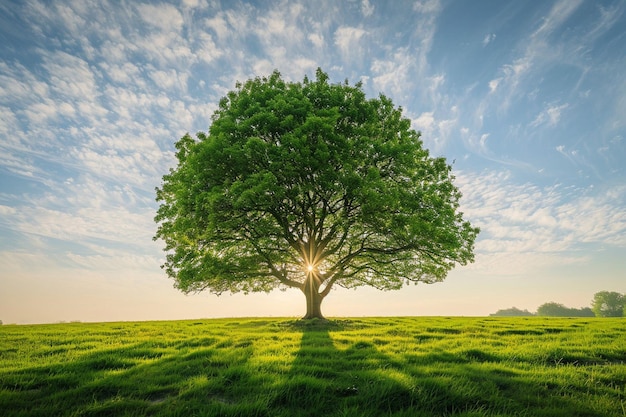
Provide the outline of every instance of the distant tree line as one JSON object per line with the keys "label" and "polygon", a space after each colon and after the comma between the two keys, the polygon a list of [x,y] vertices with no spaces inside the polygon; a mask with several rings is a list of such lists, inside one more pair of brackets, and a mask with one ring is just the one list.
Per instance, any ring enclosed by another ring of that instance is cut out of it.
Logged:
{"label": "distant tree line", "polygon": [[533,316],[556,317],[626,317],[626,294],[622,294],[617,292],[602,291],[595,294],[590,307],[576,308],[569,308],[562,304],[554,302],[547,302],[538,307],[535,313],[513,307],[508,309],[502,309],[490,315],[492,316],[511,317]]}
{"label": "distant tree line", "polygon": [[553,302],[548,302],[538,307],[536,315],[540,316],[557,317],[594,317],[596,316],[594,312],[590,307],[579,308],[569,308],[561,304]]}

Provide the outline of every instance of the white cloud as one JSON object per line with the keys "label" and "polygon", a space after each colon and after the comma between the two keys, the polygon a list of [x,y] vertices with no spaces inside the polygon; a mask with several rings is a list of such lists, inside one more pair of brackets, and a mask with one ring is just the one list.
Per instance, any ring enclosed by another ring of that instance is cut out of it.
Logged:
{"label": "white cloud", "polygon": [[415,129],[423,131],[429,131],[434,128],[435,121],[433,112],[425,112],[420,114],[418,118],[413,120],[413,125]]}
{"label": "white cloud", "polygon": [[504,65],[502,70],[505,76],[504,79],[507,83],[514,87],[518,85],[522,76],[526,74],[532,65],[532,56],[525,56],[515,60],[512,64],[508,64]]}
{"label": "white cloud", "polygon": [[154,229],[152,221],[154,211],[149,200],[139,194],[130,186],[121,187],[91,176],[86,176],[76,179],[68,180],[63,184],[53,185],[47,193],[41,196],[28,196],[10,214],[10,228],[23,233],[66,241],[79,246],[86,240],[97,239],[103,242],[116,243],[143,248],[153,247],[150,239]]}
{"label": "white cloud", "polygon": [[47,88],[42,90],[42,95],[39,101],[26,106],[24,112],[30,119],[32,124],[40,126],[48,119],[53,119],[58,115],[69,117],[82,117],[90,122],[95,123],[105,117],[108,111],[101,103],[99,99],[101,95],[96,77],[90,66],[85,60],[64,52],[56,51],[51,53],[43,52],[43,62],[42,67],[46,72],[44,76],[39,82],[47,82]]}
{"label": "white cloud", "polygon": [[230,33],[229,25],[224,17],[221,13],[213,17],[206,19],[205,22],[208,27],[214,31],[218,38],[222,41],[226,39]]}
{"label": "white cloud", "polygon": [[489,85],[490,93],[492,93],[496,91],[500,82],[501,82],[503,78],[495,78],[489,82]]}
{"label": "white cloud", "polygon": [[162,66],[170,66],[187,67],[191,64],[197,61],[197,56],[191,51],[191,45],[186,42],[177,34],[169,32],[155,32],[144,38],[137,39],[136,44],[139,50],[147,56],[148,60],[153,60]]}
{"label": "white cloud", "polygon": [[551,106],[547,108],[545,112],[546,112],[548,120],[548,124],[551,126],[555,126],[560,120],[562,111],[569,107],[569,104],[562,104],[564,105],[556,106]]}
{"label": "white cloud", "polygon": [[251,65],[255,74],[263,75],[267,75],[271,74],[274,69],[276,69],[274,64],[270,60],[266,59],[261,59],[256,61]]}
{"label": "white cloud", "polygon": [[487,141],[491,133],[480,133],[472,130],[466,127],[462,127],[460,130],[461,137],[465,145],[468,149],[484,158],[490,160],[494,159],[491,151],[488,146],[488,142]]}
{"label": "white cloud", "polygon": [[602,5],[598,4],[598,8],[600,16],[594,27],[585,34],[589,40],[594,40],[598,38],[614,27],[615,24],[619,22],[626,9],[626,5],[622,2],[618,2],[608,6],[606,8]]}
{"label": "white cloud", "polygon": [[8,107],[2,106],[0,104],[0,134],[7,143],[10,140],[11,134],[15,132],[18,128],[18,120],[14,112]]}
{"label": "white cloud", "polygon": [[0,61],[0,102],[11,104],[26,102],[34,102],[46,97],[49,95],[49,88],[48,84],[40,80],[30,71],[22,65],[18,64],[12,66]]}
{"label": "white cloud", "polygon": [[205,0],[183,0],[183,6],[187,8],[203,8],[207,7],[207,4]]}
{"label": "white cloud", "polygon": [[300,57],[301,58],[296,58],[293,62],[296,74],[300,74],[311,73],[317,68],[318,64],[317,62],[313,60],[308,58]]}
{"label": "white cloud", "polygon": [[303,5],[296,3],[286,7],[278,7],[268,10],[268,12],[258,17],[258,23],[254,25],[252,29],[254,34],[265,44],[266,49],[272,49],[280,46],[288,49],[292,49],[297,45],[301,45],[303,40],[306,38],[303,28],[298,24],[300,20],[300,16],[303,10]]}
{"label": "white cloud", "polygon": [[341,26],[335,32],[335,45],[339,47],[344,56],[349,56],[353,54],[362,48],[360,44],[361,40],[367,33],[364,29],[355,27]]}
{"label": "white cloud", "polygon": [[149,72],[149,76],[153,81],[157,85],[167,90],[173,89],[177,90],[181,92],[186,92],[187,88],[187,82],[189,75],[188,73],[181,73],[174,69],[170,69],[169,71],[159,70],[153,70]]}
{"label": "white cloud", "polygon": [[[561,46],[555,45],[549,36],[570,17],[581,4],[581,0],[559,0],[552,8],[547,16],[543,18],[539,27],[535,30],[515,48],[521,51],[513,61],[501,66],[498,75],[489,82],[490,94],[499,92],[497,104],[499,111],[506,111],[513,100],[517,100],[520,95],[519,89],[533,90],[533,86],[529,86],[524,82],[530,79],[530,74],[549,66],[555,62],[568,61],[570,57],[565,58],[560,50]],[[495,36],[488,35],[483,41],[484,46],[494,40]]]}
{"label": "white cloud", "polygon": [[494,33],[490,33],[490,34],[485,35],[482,42],[483,46],[487,46],[487,45],[495,40],[496,36]]}
{"label": "white cloud", "polygon": [[122,64],[115,64],[104,61],[99,64],[104,71],[111,79],[114,83],[123,84],[144,84],[143,80],[139,81],[140,75],[140,69],[135,65],[129,62],[126,62]]}
{"label": "white cloud", "polygon": [[454,107],[448,110],[447,118],[438,118],[434,112],[423,112],[416,118],[412,119],[412,127],[422,133],[422,139],[429,150],[433,153],[437,155],[441,154],[442,150],[449,141],[454,132],[458,122],[458,109]]}
{"label": "white cloud", "polygon": [[413,9],[418,12],[426,14],[429,13],[434,13],[439,11],[441,7],[439,0],[422,0],[414,2]]}
{"label": "white cloud", "polygon": [[64,52],[56,51],[49,54],[45,54],[43,66],[48,73],[48,84],[52,91],[60,96],[72,99],[87,99],[97,96],[98,89],[95,77],[87,62],[80,58]]}
{"label": "white cloud", "polygon": [[462,210],[470,221],[482,229],[477,244],[478,260],[475,267],[491,273],[500,273],[504,270],[509,269],[523,272],[536,267],[532,262],[540,261],[543,266],[581,262],[586,259],[584,253],[577,254],[578,245],[585,243],[622,246],[626,245],[626,213],[622,208],[626,200],[626,186],[616,186],[606,193],[598,193],[593,188],[581,189],[552,186],[542,187],[529,183],[515,184],[509,172],[487,171],[481,174],[457,173],[457,184],[463,193]]}
{"label": "white cloud", "polygon": [[324,38],[321,34],[315,33],[311,33],[307,37],[315,47],[320,48],[324,47]]}
{"label": "white cloud", "polygon": [[488,132],[480,136],[479,142],[479,146],[481,149],[485,149],[487,148],[486,143],[489,136]]}
{"label": "white cloud", "polygon": [[366,17],[370,16],[374,13],[375,7],[371,4],[369,0],[362,0],[361,7],[362,14]]}
{"label": "white cloud", "polygon": [[16,209],[13,207],[2,205],[0,205],[0,215],[11,215],[16,213]]}
{"label": "white cloud", "polygon": [[266,16],[262,16],[259,20],[264,30],[260,35],[282,35],[285,31],[288,26],[284,15],[274,10],[270,15]]}
{"label": "white cloud", "polygon": [[537,127],[544,124],[550,127],[556,126],[560,120],[562,112],[570,106],[566,103],[561,105],[552,104],[547,106],[542,112],[538,114],[535,118],[529,125],[533,127]]}
{"label": "white cloud", "polygon": [[[406,101],[415,100],[415,97],[410,97],[408,91],[421,90],[425,104],[425,106],[438,109],[445,101],[441,92],[442,87],[445,83],[445,74],[439,73],[429,76],[415,76],[422,71],[426,71],[426,67],[420,67],[420,63],[415,61],[415,57],[408,48],[399,48],[390,55],[380,59],[374,59],[370,68],[374,89],[378,92],[384,92],[394,98],[396,102],[402,103]],[[420,54],[427,51],[421,50]]]}
{"label": "white cloud", "polygon": [[532,35],[533,38],[544,38],[551,33],[568,19],[578,8],[582,4],[582,0],[560,0],[553,6],[548,16],[544,17],[541,25]]}
{"label": "white cloud", "polygon": [[396,98],[401,99],[405,97],[407,90],[411,89],[413,82],[411,78],[413,63],[412,59],[404,48],[395,52],[390,59],[383,60],[375,59],[371,65],[371,71],[373,75],[373,84],[376,90]]}
{"label": "white cloud", "polygon": [[445,75],[440,73],[433,76],[429,78],[431,84],[429,88],[431,91],[435,91],[440,88],[440,86],[444,84],[445,80]]}
{"label": "white cloud", "polygon": [[221,57],[225,54],[225,51],[217,46],[213,39],[212,35],[205,33],[200,33],[198,39],[199,37],[199,47],[197,48],[196,55],[198,55],[201,60],[207,63],[210,63]]}
{"label": "white cloud", "polygon": [[[445,83],[445,75],[440,73],[427,78],[428,85],[427,86],[427,91],[430,99],[434,104],[438,105],[443,102],[442,95],[440,91],[442,87]],[[408,78],[406,81],[409,82]]]}
{"label": "white cloud", "polygon": [[158,5],[150,4],[140,4],[136,6],[143,20],[150,25],[156,26],[165,31],[180,32],[184,22],[182,14],[172,5],[163,3]]}
{"label": "white cloud", "polygon": [[23,112],[32,124],[38,124],[40,125],[46,123],[50,119],[55,119],[57,116],[57,106],[53,101],[49,99],[45,99],[44,101],[30,105]]}

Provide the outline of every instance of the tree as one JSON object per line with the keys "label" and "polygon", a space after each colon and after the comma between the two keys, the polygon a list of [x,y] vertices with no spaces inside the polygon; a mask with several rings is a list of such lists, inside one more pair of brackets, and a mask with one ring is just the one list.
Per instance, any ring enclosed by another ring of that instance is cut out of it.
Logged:
{"label": "tree", "polygon": [[588,307],[583,307],[585,308],[576,309],[572,309],[577,313],[572,315],[572,317],[595,317],[595,314],[592,309]]}
{"label": "tree", "polygon": [[270,291],[275,288],[297,288],[305,294],[307,318],[322,318],[321,303],[334,286],[349,288],[367,285],[384,290],[400,289],[405,283],[432,283],[442,281],[452,267],[473,261],[473,246],[478,230],[465,221],[459,209],[460,192],[454,185],[450,167],[444,158],[433,158],[422,146],[420,134],[410,128],[410,123],[386,96],[367,100],[360,84],[329,84],[327,74],[318,69],[315,80],[304,79],[303,83],[285,82],[277,71],[267,78],[255,78],[239,84],[220,101],[207,134],[199,132],[194,140],[188,133],[176,143],[178,165],[163,177],[162,187],[156,189],[159,206],[155,219],[158,228],[155,238],[165,241],[166,260],[163,267],[179,289],[186,293],[208,290],[214,293]]}
{"label": "tree", "polygon": [[595,294],[592,303],[592,309],[597,317],[623,317],[626,301],[626,297],[618,292],[601,291]]}
{"label": "tree", "polygon": [[537,315],[540,316],[559,317],[568,316],[568,308],[561,304],[554,302],[545,303],[538,307],[537,311]]}
{"label": "tree", "polygon": [[515,307],[511,307],[513,308],[499,310],[495,313],[489,315],[491,316],[510,317],[512,317],[533,316],[534,314],[525,309],[526,310],[522,310]]}
{"label": "tree", "polygon": [[569,308],[561,304],[553,302],[548,302],[538,307],[537,312],[537,316],[562,317],[593,317],[595,316],[593,312],[590,308],[583,308],[579,309],[575,308]]}

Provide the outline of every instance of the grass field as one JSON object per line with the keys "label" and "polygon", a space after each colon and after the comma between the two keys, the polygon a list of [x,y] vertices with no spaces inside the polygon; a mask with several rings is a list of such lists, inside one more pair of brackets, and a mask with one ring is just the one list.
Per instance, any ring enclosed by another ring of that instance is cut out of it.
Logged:
{"label": "grass field", "polygon": [[361,318],[302,323],[291,319],[221,319],[184,321],[0,326],[0,416],[409,416],[626,416],[626,319],[490,318],[414,318]]}

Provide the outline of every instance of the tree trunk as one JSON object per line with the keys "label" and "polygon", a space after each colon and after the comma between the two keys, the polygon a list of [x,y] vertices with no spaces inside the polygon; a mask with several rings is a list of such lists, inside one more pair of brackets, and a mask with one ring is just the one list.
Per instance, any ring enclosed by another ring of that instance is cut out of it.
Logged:
{"label": "tree trunk", "polygon": [[321,319],[325,319],[322,314],[321,309],[321,304],[324,298],[319,292],[319,281],[314,274],[310,273],[305,283],[303,290],[306,300],[306,314],[302,319],[311,319],[316,318]]}

